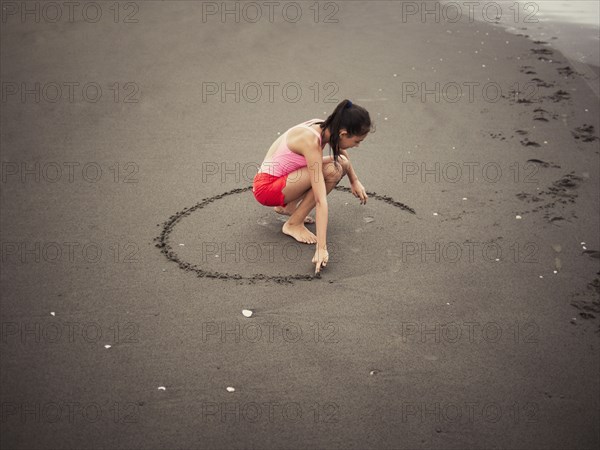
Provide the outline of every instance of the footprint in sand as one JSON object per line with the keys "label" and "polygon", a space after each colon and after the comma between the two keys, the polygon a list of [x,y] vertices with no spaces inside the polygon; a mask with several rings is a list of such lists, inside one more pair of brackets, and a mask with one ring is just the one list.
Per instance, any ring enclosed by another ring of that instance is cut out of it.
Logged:
{"label": "footprint in sand", "polygon": [[542,80],[538,78],[533,78],[531,81],[536,83],[536,86],[539,87],[553,87],[554,85],[553,83],[549,83]]}
{"label": "footprint in sand", "polygon": [[530,159],[525,162],[530,163],[536,164],[542,167],[547,168],[560,168],[560,166],[553,163],[549,163],[538,159]]}
{"label": "footprint in sand", "polygon": [[550,50],[545,48],[540,48],[536,49],[530,49],[533,54],[544,55],[551,55],[554,53]]}
{"label": "footprint in sand", "polygon": [[583,125],[574,129],[571,133],[576,140],[581,140],[584,142],[593,142],[599,139],[594,134],[594,128],[592,125],[584,124]]}
{"label": "footprint in sand", "polygon": [[519,142],[524,146],[541,147],[539,146],[541,145],[534,141],[531,141],[527,138],[524,139]]}
{"label": "footprint in sand", "polygon": [[[554,182],[544,190],[540,191],[535,194],[530,194],[522,192],[515,195],[518,199],[527,203],[542,203],[529,212],[535,212],[545,210],[544,218],[552,223],[567,220],[564,216],[567,215],[563,205],[574,204],[578,194],[576,190],[584,179],[574,174],[574,172],[570,172]],[[571,218],[577,218],[573,211],[570,214]],[[557,208],[560,208],[563,215],[558,214]]]}
{"label": "footprint in sand", "polygon": [[572,77],[575,75],[579,75],[578,73],[573,70],[568,66],[564,66],[566,67],[558,68],[557,71],[566,78],[567,77]]}
{"label": "footprint in sand", "polygon": [[501,132],[497,133],[490,133],[490,138],[491,136],[493,140],[494,139],[506,140],[506,137],[503,136]]}
{"label": "footprint in sand", "polygon": [[520,71],[521,73],[530,74],[538,74],[534,71],[532,66],[522,66],[520,67]]}
{"label": "footprint in sand", "polygon": [[591,257],[596,259],[600,259],[600,251],[594,250],[584,250],[583,253]]}
{"label": "footprint in sand", "polygon": [[[574,307],[580,310],[579,315],[584,319],[594,319],[600,316],[600,278],[596,278],[589,283],[588,283],[585,291],[579,292],[572,295],[573,299],[570,304]],[[600,324],[597,329],[600,331]]]}
{"label": "footprint in sand", "polygon": [[535,114],[536,114],[533,119],[534,120],[540,121],[549,122],[549,121],[548,117],[554,119],[554,120],[558,120],[558,115],[553,113],[551,113],[541,108],[537,108],[533,110]]}
{"label": "footprint in sand", "polygon": [[557,90],[553,95],[545,97],[546,98],[553,101],[554,103],[570,99],[571,97],[569,93],[563,90]]}

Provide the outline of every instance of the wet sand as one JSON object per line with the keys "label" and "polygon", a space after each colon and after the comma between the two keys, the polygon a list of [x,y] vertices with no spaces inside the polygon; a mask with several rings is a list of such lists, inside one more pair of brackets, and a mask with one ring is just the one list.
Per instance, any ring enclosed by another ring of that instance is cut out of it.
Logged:
{"label": "wet sand", "polygon": [[[2,25],[1,79],[2,213],[1,395],[3,448],[372,448],[376,449],[597,448],[600,442],[599,391],[599,103],[590,85],[599,81],[577,70],[556,50],[484,23],[421,21],[418,14],[403,20],[401,2],[339,2],[335,11],[320,4],[318,23],[308,3],[302,3],[302,18],[293,24],[276,9],[273,21],[221,20],[195,2],[140,2],[133,23],[122,21],[132,10],[121,9],[118,23],[105,3],[101,21],[22,22],[11,16]],[[293,124],[328,115],[344,97],[369,109],[377,131],[349,153],[358,177],[372,196],[364,207],[347,191],[347,179],[329,196],[331,262],[318,278],[313,276],[312,247],[296,243],[280,232],[283,217],[256,203],[248,187],[271,142]],[[55,103],[51,84],[75,83],[72,103],[66,93]],[[40,100],[10,90],[41,83]],[[82,94],[85,83],[100,84],[103,96],[93,103],[94,87]]]}

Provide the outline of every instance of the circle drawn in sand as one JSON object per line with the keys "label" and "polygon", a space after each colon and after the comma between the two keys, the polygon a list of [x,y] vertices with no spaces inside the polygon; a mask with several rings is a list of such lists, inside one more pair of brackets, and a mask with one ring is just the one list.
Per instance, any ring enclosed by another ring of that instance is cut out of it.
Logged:
{"label": "circle drawn in sand", "polygon": [[[237,188],[219,195],[204,199],[195,205],[184,209],[170,216],[168,220],[162,223],[162,230],[159,236],[154,239],[156,247],[160,249],[167,259],[177,263],[180,268],[186,271],[191,271],[196,273],[198,277],[202,277],[222,279],[243,280],[253,281],[258,280],[263,280],[274,281],[280,283],[291,283],[295,280],[311,280],[315,278],[321,278],[320,274],[315,275],[311,274],[279,275],[275,276],[263,274],[256,274],[252,276],[245,276],[238,274],[233,274],[222,272],[205,270],[196,264],[185,261],[175,252],[169,242],[170,236],[177,224],[181,222],[183,218],[190,215],[191,213],[225,197],[245,192],[251,190],[253,186],[249,186],[244,188]],[[373,199],[384,202],[415,215],[416,213],[414,209],[385,195],[380,195],[374,192],[367,192],[369,199]],[[336,186],[335,190],[343,192],[351,192],[350,188],[340,186]]]}

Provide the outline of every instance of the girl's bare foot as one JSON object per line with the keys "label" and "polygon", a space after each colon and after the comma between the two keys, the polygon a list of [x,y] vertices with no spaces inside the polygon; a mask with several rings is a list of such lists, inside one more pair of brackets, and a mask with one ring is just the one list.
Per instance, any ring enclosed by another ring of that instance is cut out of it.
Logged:
{"label": "girl's bare foot", "polygon": [[[275,212],[276,212],[283,215],[291,216],[295,210],[297,208],[291,203],[284,208],[280,206],[278,206],[274,207]],[[304,218],[304,223],[308,224],[312,224],[316,222],[315,221],[311,216],[306,216],[305,220]]]}
{"label": "girl's bare foot", "polygon": [[283,233],[292,237],[298,241],[302,243],[313,244],[317,242],[317,236],[309,230],[302,224],[296,225],[290,225],[289,221],[283,224],[282,231]]}

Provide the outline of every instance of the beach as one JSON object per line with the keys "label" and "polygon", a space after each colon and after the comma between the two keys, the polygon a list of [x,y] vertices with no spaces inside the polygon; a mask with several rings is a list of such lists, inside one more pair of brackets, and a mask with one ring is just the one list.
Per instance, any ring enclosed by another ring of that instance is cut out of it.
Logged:
{"label": "beach", "polygon": [[[600,316],[599,107],[597,66],[555,46],[559,39],[533,37],[536,26],[512,21],[505,8],[497,24],[464,13],[456,20],[446,3],[385,1],[299,2],[84,2],[80,4],[2,1],[0,76],[3,97],[0,104],[2,265],[1,270],[1,448],[228,449],[489,449],[596,449],[600,442]],[[289,128],[312,118],[326,118],[343,98],[367,108],[376,128],[359,147],[348,150],[352,165],[370,197],[364,207],[351,195],[347,178],[328,196],[330,264],[315,277],[312,246],[298,243],[280,231],[286,218],[254,200],[251,183],[271,143]]]}

